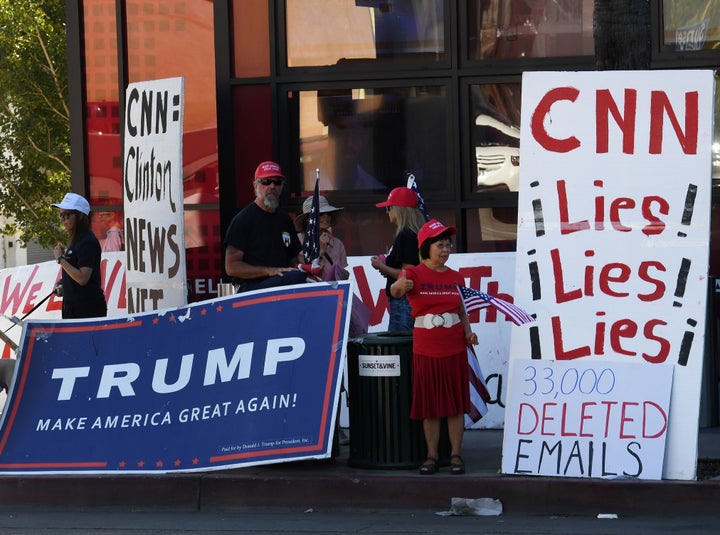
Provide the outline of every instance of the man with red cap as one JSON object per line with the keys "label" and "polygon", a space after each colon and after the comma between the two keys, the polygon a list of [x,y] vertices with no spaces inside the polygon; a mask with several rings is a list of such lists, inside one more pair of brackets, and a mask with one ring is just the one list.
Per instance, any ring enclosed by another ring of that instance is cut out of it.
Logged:
{"label": "man with red cap", "polygon": [[301,261],[302,246],[297,236],[292,218],[278,206],[285,178],[279,165],[271,161],[266,161],[259,164],[255,172],[253,184],[256,200],[240,211],[232,220],[227,231],[224,243],[225,249],[225,271],[231,277],[239,292],[285,285],[306,283],[306,273],[296,268]]}

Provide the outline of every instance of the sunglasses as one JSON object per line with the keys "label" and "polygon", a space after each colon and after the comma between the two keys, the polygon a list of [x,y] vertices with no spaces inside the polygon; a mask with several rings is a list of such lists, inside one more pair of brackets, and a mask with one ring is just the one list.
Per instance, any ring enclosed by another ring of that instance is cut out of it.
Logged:
{"label": "sunglasses", "polygon": [[264,186],[274,185],[277,186],[282,186],[284,182],[282,179],[277,179],[259,178],[261,179],[257,179],[257,182]]}
{"label": "sunglasses", "polygon": [[64,221],[65,220],[69,218],[76,213],[74,212],[70,211],[72,212],[60,212],[59,214],[59,218]]}

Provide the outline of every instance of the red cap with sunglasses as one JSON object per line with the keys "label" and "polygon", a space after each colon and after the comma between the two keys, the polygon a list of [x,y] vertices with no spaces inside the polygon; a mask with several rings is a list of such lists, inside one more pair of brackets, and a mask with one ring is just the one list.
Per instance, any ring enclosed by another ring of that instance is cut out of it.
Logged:
{"label": "red cap with sunglasses", "polygon": [[266,161],[259,164],[255,172],[254,178],[255,180],[259,179],[268,178],[278,177],[285,180],[285,177],[282,173],[281,167],[277,163],[270,161]]}
{"label": "red cap with sunglasses", "polygon": [[398,206],[416,208],[418,207],[418,196],[414,191],[406,187],[399,187],[392,189],[386,201],[375,205],[379,208],[393,206]]}

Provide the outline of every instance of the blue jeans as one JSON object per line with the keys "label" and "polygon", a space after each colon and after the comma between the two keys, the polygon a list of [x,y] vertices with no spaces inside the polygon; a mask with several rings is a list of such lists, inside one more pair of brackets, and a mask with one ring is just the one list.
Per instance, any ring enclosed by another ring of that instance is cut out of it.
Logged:
{"label": "blue jeans", "polygon": [[414,325],[414,321],[411,315],[411,307],[406,296],[398,299],[390,297],[389,302],[390,314],[388,328],[388,332],[405,332],[412,333]]}

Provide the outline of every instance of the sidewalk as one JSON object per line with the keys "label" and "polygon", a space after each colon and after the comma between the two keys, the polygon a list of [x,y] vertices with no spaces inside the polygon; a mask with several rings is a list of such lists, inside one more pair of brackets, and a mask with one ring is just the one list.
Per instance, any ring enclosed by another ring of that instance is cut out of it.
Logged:
{"label": "sidewalk", "polygon": [[[138,509],[170,508],[179,510],[214,509],[234,509],[253,506],[275,506],[313,508],[348,506],[374,508],[430,508],[439,510],[449,510],[452,497],[499,499],[505,512],[555,514],[641,513],[659,514],[716,513],[720,502],[720,479],[689,481],[656,481],[584,479],[508,476],[500,474],[502,430],[472,430],[465,433],[464,452],[467,474],[453,477],[445,467],[432,476],[421,476],[416,469],[359,469],[348,465],[349,446],[341,446],[339,456],[333,461],[311,461],[277,464],[214,472],[153,476],[0,476],[0,503],[5,508],[40,506],[47,507],[118,507]],[[707,459],[720,461],[720,427],[700,428],[698,454],[700,466]]]}

